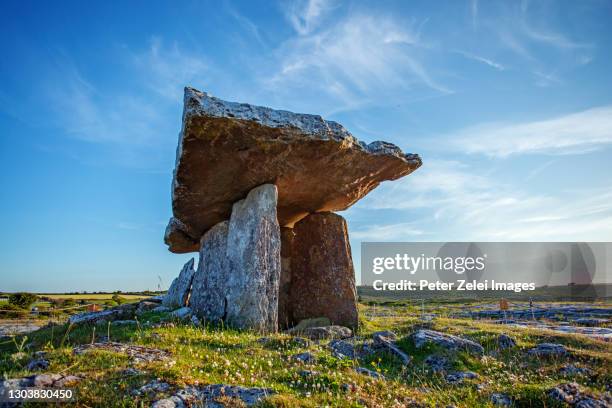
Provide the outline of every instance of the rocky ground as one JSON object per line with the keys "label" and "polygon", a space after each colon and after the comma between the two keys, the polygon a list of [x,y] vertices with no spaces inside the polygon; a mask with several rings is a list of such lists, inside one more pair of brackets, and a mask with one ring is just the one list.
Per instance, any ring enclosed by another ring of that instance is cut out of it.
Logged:
{"label": "rocky ground", "polygon": [[[324,319],[307,322],[290,332],[270,335],[206,326],[191,316],[187,307],[174,312],[154,301],[122,306],[110,312],[72,317],[70,324],[49,326],[29,334],[25,342],[20,338],[0,343],[0,371],[5,379],[0,387],[71,387],[76,390],[76,399],[67,405],[108,407],[125,406],[182,407],[206,404],[210,406],[281,406],[416,407],[545,406],[606,407],[612,405],[611,388],[612,345],[607,337],[567,333],[517,324],[499,324],[499,316],[473,314],[482,311],[495,311],[489,304],[472,304],[469,309],[448,304],[408,305],[360,305],[360,328],[357,334],[344,327],[331,325]],[[596,311],[598,321],[578,320],[595,318],[574,310],[571,318],[558,320],[579,327],[592,323],[598,328],[609,328],[609,315]],[[587,309],[587,305],[564,305],[576,309]],[[551,324],[555,319],[542,319],[537,324]]]}

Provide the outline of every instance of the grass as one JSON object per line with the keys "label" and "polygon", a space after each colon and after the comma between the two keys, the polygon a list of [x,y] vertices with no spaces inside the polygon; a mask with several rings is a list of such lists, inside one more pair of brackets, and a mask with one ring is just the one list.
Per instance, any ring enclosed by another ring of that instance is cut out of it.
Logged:
{"label": "grass", "polygon": [[[4,377],[11,378],[32,374],[24,368],[36,350],[47,350],[51,364],[47,372],[61,372],[83,376],[84,380],[76,387],[78,400],[71,404],[80,406],[127,407],[149,406],[154,396],[133,396],[130,391],[158,377],[176,389],[186,385],[222,383],[247,386],[271,388],[277,393],[259,404],[266,407],[362,407],[406,406],[416,401],[427,406],[490,407],[490,393],[504,392],[513,397],[518,406],[550,407],[555,405],[546,395],[546,390],[560,383],[576,380],[587,389],[596,394],[603,391],[611,381],[612,351],[610,343],[581,336],[524,328],[515,328],[466,319],[439,317],[430,322],[420,321],[420,305],[368,305],[360,304],[360,337],[369,338],[374,331],[389,329],[399,334],[398,345],[412,357],[412,363],[404,368],[394,356],[384,353],[376,353],[361,361],[341,360],[334,357],[324,342],[303,347],[284,334],[270,335],[270,341],[261,342],[261,334],[216,327],[198,328],[178,321],[174,327],[153,328],[146,322],[153,323],[169,318],[165,313],[147,313],[139,319],[139,325],[117,326],[77,327],[64,325],[46,328],[29,334],[20,353],[17,347],[24,337],[0,344],[0,372]],[[124,354],[96,351],[81,355],[74,355],[71,348],[108,334],[113,341],[129,342],[170,351],[176,363],[158,362],[139,365],[142,374],[127,377],[121,372],[132,365]],[[449,353],[435,347],[416,349],[409,335],[422,326],[470,338],[481,343],[486,349],[485,357],[479,357],[464,353]],[[474,370],[481,378],[467,381],[461,385],[449,385],[442,376],[427,372],[424,359],[433,352],[445,354],[454,370]],[[527,355],[526,350],[541,342],[563,343],[571,351],[568,358],[538,358]],[[592,369],[595,373],[589,378],[569,379],[560,374],[559,369],[569,363]],[[494,337],[503,332],[509,334],[517,341],[518,348],[500,353],[496,348]],[[308,350],[317,356],[317,363],[304,366],[289,357],[294,354]],[[385,375],[386,380],[377,380],[354,372],[357,366],[366,367]],[[320,374],[307,378],[300,373],[305,369],[316,371]],[[437,306],[444,312],[446,305],[442,303]]]}

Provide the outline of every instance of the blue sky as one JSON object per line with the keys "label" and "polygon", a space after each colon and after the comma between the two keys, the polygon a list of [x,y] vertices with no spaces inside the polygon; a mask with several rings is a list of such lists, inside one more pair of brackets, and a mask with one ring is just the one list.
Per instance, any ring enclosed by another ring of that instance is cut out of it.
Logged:
{"label": "blue sky", "polygon": [[182,89],[186,84],[226,99],[321,115],[340,122],[363,141],[386,140],[423,157],[424,167],[403,180],[383,185],[345,213],[357,263],[360,241],[612,241],[612,51],[612,2],[600,0],[568,1],[405,1],[349,2],[316,0],[279,2],[231,1],[54,2],[8,1],[0,5],[0,179],[4,192],[0,201],[0,291],[129,290],[165,288],[190,256],[170,254],[163,243],[163,230],[171,213],[170,185],[182,107]]}

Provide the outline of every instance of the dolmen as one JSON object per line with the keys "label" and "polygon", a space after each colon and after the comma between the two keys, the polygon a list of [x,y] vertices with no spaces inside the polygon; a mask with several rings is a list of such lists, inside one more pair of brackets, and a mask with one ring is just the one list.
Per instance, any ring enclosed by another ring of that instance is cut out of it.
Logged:
{"label": "dolmen", "polygon": [[165,231],[165,242],[173,253],[199,252],[199,262],[195,271],[193,260],[188,262],[173,283],[163,304],[174,307],[189,306],[196,317],[209,322],[219,322],[232,327],[269,332],[291,327],[305,319],[326,317],[335,325],[357,328],[358,320],[354,271],[346,221],[334,211],[346,210],[385,180],[394,180],[409,174],[422,165],[418,155],[404,153],[394,144],[378,141],[367,144],[359,141],[341,125],[316,115],[300,114],[241,103],[227,102],[192,88],[185,88],[184,109],[172,185],[172,216]]}

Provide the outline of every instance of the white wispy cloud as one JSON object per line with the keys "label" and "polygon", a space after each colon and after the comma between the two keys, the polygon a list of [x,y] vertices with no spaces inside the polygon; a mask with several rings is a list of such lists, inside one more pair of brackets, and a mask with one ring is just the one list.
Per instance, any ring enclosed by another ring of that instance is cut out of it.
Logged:
{"label": "white wispy cloud", "polygon": [[297,33],[304,35],[308,34],[318,26],[321,20],[334,6],[334,2],[327,0],[300,0],[298,1],[290,2],[286,7],[286,16],[289,21]]}
{"label": "white wispy cloud", "polygon": [[600,149],[612,143],[612,104],[545,120],[520,123],[494,123],[475,126],[461,130],[447,137],[448,145],[455,149],[466,153],[479,154],[496,157],[505,157],[515,154],[539,153],[544,154],[562,154],[583,153]]}
{"label": "white wispy cloud", "polygon": [[384,185],[357,204],[355,208],[369,211],[380,210],[393,210],[398,222],[386,224],[382,227],[363,228],[357,238],[364,240],[412,240],[426,237],[442,240],[495,241],[543,241],[612,240],[612,188],[586,188],[534,194],[501,182],[492,175],[483,174],[470,166],[456,161],[440,160],[429,160],[417,173],[388,185]]}
{"label": "white wispy cloud", "polygon": [[375,99],[381,101],[385,100],[384,95],[393,94],[397,95],[409,89],[415,92],[425,89],[437,93],[448,93],[453,92],[433,76],[433,70],[425,64],[424,54],[427,47],[421,37],[422,22],[401,22],[390,16],[385,16],[361,13],[352,13],[337,18],[335,24],[288,40],[276,51],[278,65],[273,66],[273,75],[265,78],[266,87],[277,90],[289,89],[289,90],[303,89],[324,94],[333,101],[346,105],[356,104]]}
{"label": "white wispy cloud", "polygon": [[142,77],[152,91],[175,102],[180,102],[182,99],[184,86],[197,82],[205,82],[201,79],[211,70],[210,65],[201,54],[196,54],[182,50],[176,42],[166,45],[161,37],[153,37],[147,49],[141,52],[134,52],[130,53],[134,66],[142,73]]}
{"label": "white wispy cloud", "polygon": [[393,223],[395,224],[383,225],[370,225],[361,229],[351,230],[350,233],[351,238],[359,240],[370,241],[400,241],[408,239],[410,237],[417,237],[423,235],[424,233],[421,229],[415,228],[414,223]]}
{"label": "white wispy cloud", "polygon": [[471,53],[459,50],[455,50],[454,52],[459,54],[467,58],[487,65],[491,67],[501,71],[505,70],[505,67],[501,64],[490,59]]}

